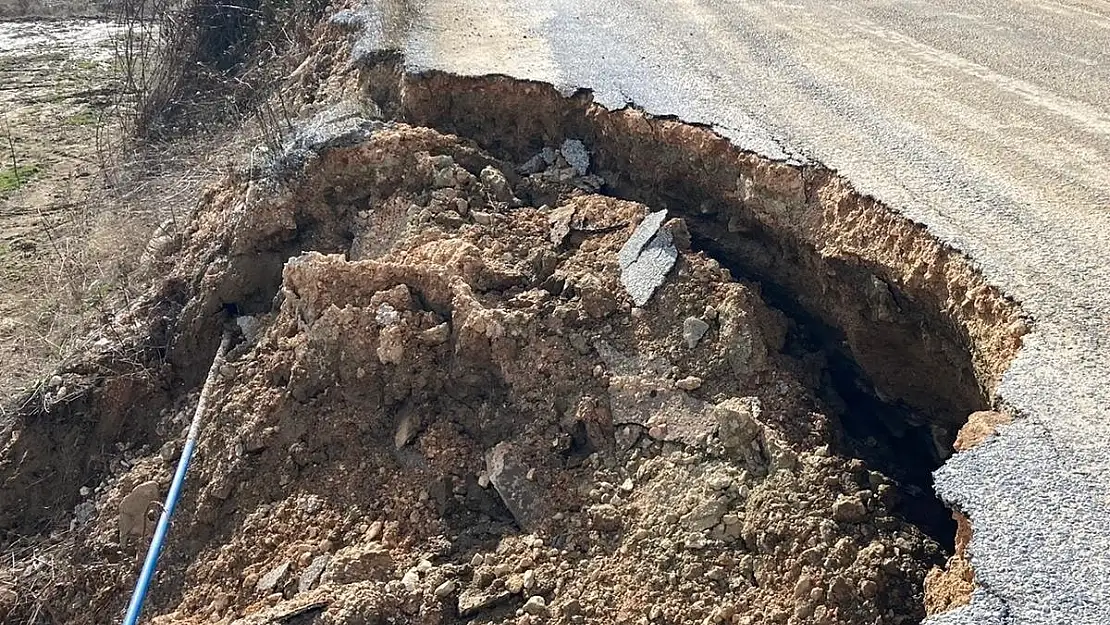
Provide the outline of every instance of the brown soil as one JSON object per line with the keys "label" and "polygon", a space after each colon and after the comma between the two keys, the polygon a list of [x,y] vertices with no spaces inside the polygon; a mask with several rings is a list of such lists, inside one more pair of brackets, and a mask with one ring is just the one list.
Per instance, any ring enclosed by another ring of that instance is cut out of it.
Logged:
{"label": "brown soil", "polygon": [[[780,354],[787,322],[762,302],[757,287],[739,282],[706,255],[685,250],[663,286],[645,308],[633,308],[619,281],[617,253],[649,208],[584,191],[590,183],[554,168],[507,185],[512,169],[435,131],[399,125],[377,131],[357,147],[324,151],[292,192],[256,190],[247,204],[248,185],[227,182],[214,190],[177,257],[178,273],[203,277],[205,294],[237,289],[239,305],[265,301],[270,270],[258,249],[278,242],[343,253],[296,256],[282,270],[276,313],[258,315],[257,340],[239,345],[219,379],[212,412],[152,606],[169,623],[245,618],[260,623],[303,605],[323,603],[318,623],[503,621],[624,622],[645,618],[668,622],[914,622],[921,617],[923,575],[942,556],[937,544],[897,516],[898,491],[890,480],[835,452],[841,434],[806,383],[809,365]],[[61,564],[75,577],[53,608],[64,623],[98,622],[118,609],[143,543],[119,530],[120,500],[146,481],[167,485],[177,445],[170,441],[161,450],[135,453],[84,500],[97,512],[68,538],[71,559]],[[687,318],[702,320],[709,328],[693,348],[682,335]],[[557,199],[548,207],[519,206],[524,187]],[[174,432],[186,412],[166,410],[156,429]],[[205,265],[205,252],[223,245],[231,262]],[[36,572],[23,561],[5,573],[18,579]]]}

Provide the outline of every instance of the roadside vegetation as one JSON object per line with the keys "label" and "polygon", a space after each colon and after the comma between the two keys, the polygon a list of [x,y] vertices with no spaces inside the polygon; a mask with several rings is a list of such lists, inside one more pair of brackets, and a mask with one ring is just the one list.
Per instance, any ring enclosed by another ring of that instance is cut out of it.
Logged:
{"label": "roadside vegetation", "polygon": [[327,0],[18,0],[0,3],[0,22],[26,49],[0,55],[0,103],[9,127],[0,131],[0,289],[0,413],[65,358],[82,350],[91,330],[102,326],[137,298],[157,276],[139,274],[140,260],[150,240],[172,238],[196,203],[205,182],[240,164],[253,146],[275,144],[289,127],[292,111],[268,104],[279,81],[296,69],[312,39],[310,33],[328,6]]}
{"label": "roadside vegetation", "polygon": [[0,6],[0,20],[39,18],[103,17],[108,15],[112,9],[113,0],[5,0]]}
{"label": "roadside vegetation", "polygon": [[41,169],[38,165],[17,165],[4,169],[0,169],[0,195],[17,190],[40,173]]}

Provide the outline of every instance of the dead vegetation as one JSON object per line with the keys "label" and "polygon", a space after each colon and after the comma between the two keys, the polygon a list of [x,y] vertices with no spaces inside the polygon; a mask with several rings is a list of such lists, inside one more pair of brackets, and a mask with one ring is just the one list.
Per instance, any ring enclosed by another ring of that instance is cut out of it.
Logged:
{"label": "dead vegetation", "polygon": [[106,17],[111,11],[114,0],[6,0],[0,7],[0,20],[31,19],[47,19],[93,17]]}
{"label": "dead vegetation", "polygon": [[121,0],[116,15],[126,30],[118,45],[124,86],[133,99],[133,116],[129,121],[132,134],[148,140],[166,140],[196,132],[198,127],[233,125],[254,114],[257,105],[269,96],[274,86],[289,70],[288,61],[308,46],[310,29],[317,24],[327,4],[327,0],[289,0],[285,1],[239,0]]}
{"label": "dead vegetation", "polygon": [[[266,100],[277,79],[295,69],[309,39],[306,29],[317,21],[325,3],[321,1],[261,2],[122,0],[105,6],[104,38],[92,48],[95,57],[70,56],[64,41],[47,55],[37,48],[9,63],[0,58],[0,72],[10,71],[13,84],[29,80],[28,87],[0,93],[16,100],[5,119],[9,123],[0,169],[0,218],[5,226],[0,241],[0,338],[0,415],[11,411],[10,403],[61,361],[87,348],[86,336],[129,305],[149,286],[149,276],[137,270],[149,239],[172,236],[190,212],[204,183],[251,151],[252,130],[276,149],[293,113]],[[57,13],[75,14],[74,2],[41,5]],[[49,31],[51,22],[39,22],[35,29]]]}

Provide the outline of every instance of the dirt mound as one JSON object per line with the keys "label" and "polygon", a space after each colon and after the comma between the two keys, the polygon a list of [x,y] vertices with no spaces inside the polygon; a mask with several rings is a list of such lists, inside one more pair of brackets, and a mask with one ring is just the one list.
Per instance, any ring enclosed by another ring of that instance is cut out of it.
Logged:
{"label": "dirt mound", "polygon": [[[816,397],[821,364],[782,353],[789,321],[762,302],[758,286],[737,281],[713,259],[690,249],[685,224],[637,203],[604,197],[575,143],[552,146],[527,163],[509,164],[434,130],[334,114],[306,128],[263,179],[226,181],[209,192],[207,205],[184,235],[155,243],[168,272],[162,307],[134,311],[149,334],[169,323],[160,357],[179,373],[144,372],[148,380],[162,375],[166,397],[148,402],[157,418],[120,453],[101,483],[82,486],[70,530],[31,542],[15,561],[0,564],[0,614],[9,622],[102,623],[119,613],[153,524],[147,518],[171,477],[181,437],[159,446],[157,433],[180,432],[189,413],[189,398],[168,399],[202,375],[227,317],[236,316],[243,337],[220,374],[209,419],[148,609],[158,622],[324,623],[733,622],[897,623],[921,620],[923,577],[944,555],[936,543],[902,518],[896,483],[842,453],[840,424]],[[658,286],[638,291],[635,264],[653,254],[663,257]],[[45,591],[44,553],[56,575],[74,582]],[[5,527],[35,522],[36,511],[6,512]]]}

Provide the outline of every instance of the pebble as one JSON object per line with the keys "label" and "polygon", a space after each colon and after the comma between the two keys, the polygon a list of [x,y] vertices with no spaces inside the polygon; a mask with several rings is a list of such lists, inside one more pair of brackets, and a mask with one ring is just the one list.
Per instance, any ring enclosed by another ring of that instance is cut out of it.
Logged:
{"label": "pebble", "polygon": [[415,592],[419,584],[420,578],[419,574],[415,569],[411,569],[402,577],[401,582],[408,592]]}
{"label": "pebble", "polygon": [[450,337],[450,328],[449,324],[445,322],[431,328],[422,331],[419,335],[419,340],[426,345],[437,345],[442,344],[448,341]]}
{"label": "pebble", "polygon": [[425,573],[433,568],[433,564],[427,559],[424,559],[419,562],[415,568],[416,571],[422,574]]}
{"label": "pebble", "polygon": [[535,616],[545,615],[547,611],[546,601],[542,596],[534,595],[526,601],[522,608],[525,613]]}
{"label": "pebble", "polygon": [[683,336],[689,348],[694,349],[709,329],[709,324],[697,317],[687,317],[683,323]]}
{"label": "pebble", "polygon": [[832,508],[833,518],[838,521],[851,523],[858,522],[864,519],[866,515],[866,508],[864,504],[858,496],[852,496],[840,495],[834,503]]}
{"label": "pebble", "polygon": [[259,579],[256,585],[256,590],[260,593],[268,593],[275,588],[286,574],[291,566],[291,562],[286,560],[273,568]]}
{"label": "pebble", "polygon": [[330,560],[330,555],[326,554],[322,554],[315,557],[302,573],[298,581],[298,592],[306,592],[312,588],[320,578]]}
{"label": "pebble", "polygon": [[675,386],[682,390],[691,391],[701,387],[704,381],[700,377],[692,376],[688,376],[677,381],[676,380]]}
{"label": "pebble", "polygon": [[226,610],[230,603],[230,596],[226,593],[219,593],[213,601],[211,605],[213,611],[220,614]]}
{"label": "pebble", "polygon": [[455,580],[447,580],[436,587],[433,594],[438,598],[442,599],[452,594],[455,590],[457,585]]}
{"label": "pebble", "polygon": [[383,529],[383,523],[381,520],[372,522],[366,535],[367,541],[373,541],[377,540],[381,537]]}
{"label": "pebble", "polygon": [[708,545],[708,541],[702,534],[692,534],[687,537],[684,543],[686,548],[692,550],[699,550],[704,548]]}

